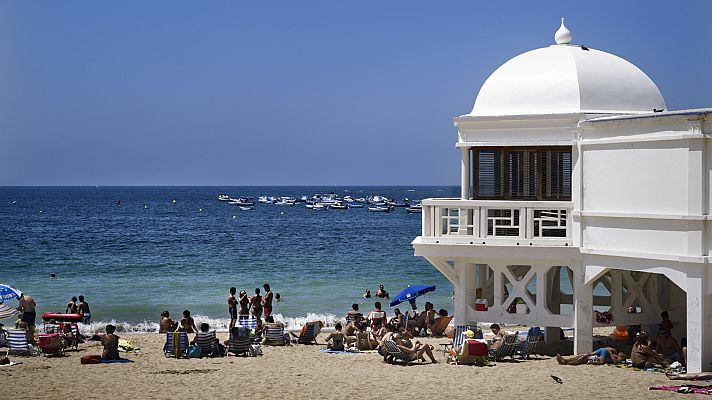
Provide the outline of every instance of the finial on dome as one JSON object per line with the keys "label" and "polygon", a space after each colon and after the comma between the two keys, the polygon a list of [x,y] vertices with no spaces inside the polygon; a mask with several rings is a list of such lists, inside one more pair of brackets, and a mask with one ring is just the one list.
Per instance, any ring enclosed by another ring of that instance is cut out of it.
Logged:
{"label": "finial on dome", "polygon": [[560,45],[565,44],[570,44],[572,41],[572,34],[570,30],[565,26],[564,22],[564,18],[561,18],[561,25],[555,34],[555,39],[556,43]]}

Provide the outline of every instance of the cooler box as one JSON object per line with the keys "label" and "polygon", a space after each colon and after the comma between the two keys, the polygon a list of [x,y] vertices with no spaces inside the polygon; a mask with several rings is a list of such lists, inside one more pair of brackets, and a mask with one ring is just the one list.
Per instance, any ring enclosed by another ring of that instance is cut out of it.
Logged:
{"label": "cooler box", "polygon": [[486,311],[488,310],[487,301],[486,299],[477,299],[475,305],[475,310],[478,311]]}
{"label": "cooler box", "polygon": [[462,352],[469,357],[483,357],[488,355],[488,347],[486,342],[480,340],[474,339],[466,339],[463,344],[463,348]]}

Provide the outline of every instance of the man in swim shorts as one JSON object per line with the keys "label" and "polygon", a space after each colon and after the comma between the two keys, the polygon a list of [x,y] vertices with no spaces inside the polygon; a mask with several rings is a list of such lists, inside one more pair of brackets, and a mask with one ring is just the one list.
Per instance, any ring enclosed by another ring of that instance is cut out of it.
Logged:
{"label": "man in swim shorts", "polygon": [[18,309],[22,314],[21,321],[27,324],[28,339],[30,343],[35,343],[34,339],[34,335],[36,314],[36,303],[32,296],[23,294],[21,293],[19,297],[19,304]]}
{"label": "man in swim shorts", "polygon": [[85,324],[90,324],[91,322],[91,315],[89,306],[85,299],[83,295],[80,295],[78,298],[80,302],[78,306],[79,310],[79,312],[82,316],[82,323]]}
{"label": "man in swim shorts", "polygon": [[631,359],[633,367],[642,368],[648,368],[656,364],[658,364],[665,368],[669,367],[661,355],[651,348],[649,341],[649,333],[645,331],[642,331],[636,335],[636,341],[633,345],[631,352]]}
{"label": "man in swim shorts", "polygon": [[229,332],[232,332],[232,328],[235,326],[238,316],[237,306],[238,302],[235,296],[237,290],[235,287],[231,287],[228,294],[227,299],[228,309],[230,317]]}
{"label": "man in swim shorts", "polygon": [[272,305],[273,299],[273,294],[271,291],[270,286],[267,282],[263,285],[264,291],[265,289],[265,294],[262,301],[264,306],[263,307],[264,314],[265,318],[271,316],[273,307]]}
{"label": "man in swim shorts", "polygon": [[602,347],[590,353],[574,356],[566,359],[559,354],[556,355],[557,361],[560,365],[574,365],[589,364],[594,365],[613,364],[617,364],[625,360],[625,357],[621,352],[620,355],[616,349],[609,347]]}

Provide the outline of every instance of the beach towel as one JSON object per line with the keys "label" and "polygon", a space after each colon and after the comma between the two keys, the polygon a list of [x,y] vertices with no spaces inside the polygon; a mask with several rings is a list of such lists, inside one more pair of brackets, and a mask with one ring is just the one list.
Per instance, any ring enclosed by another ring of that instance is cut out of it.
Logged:
{"label": "beach towel", "polygon": [[347,350],[342,351],[330,349],[320,349],[319,351],[323,353],[332,354],[351,355],[361,354],[361,352],[351,351],[345,351]]}
{"label": "beach towel", "polygon": [[0,367],[9,367],[14,365],[23,364],[20,362],[14,362],[10,361],[9,364],[0,364]]}
{"label": "beach towel", "polygon": [[686,386],[663,386],[649,387],[649,390],[654,390],[675,392],[680,393],[692,393],[697,394],[712,395],[712,386],[685,385]]}
{"label": "beach towel", "polygon": [[80,357],[80,364],[90,364],[111,363],[133,363],[133,361],[128,359],[102,359],[100,355],[91,355],[87,356]]}

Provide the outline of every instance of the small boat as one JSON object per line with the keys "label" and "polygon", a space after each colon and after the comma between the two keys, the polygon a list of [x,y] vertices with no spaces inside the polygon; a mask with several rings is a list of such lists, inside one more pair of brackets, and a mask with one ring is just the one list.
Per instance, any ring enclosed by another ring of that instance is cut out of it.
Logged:
{"label": "small boat", "polygon": [[229,204],[243,207],[249,207],[254,206],[254,202],[252,202],[241,200],[236,200],[234,201],[230,201]]}
{"label": "small boat", "polygon": [[369,212],[389,212],[393,211],[394,207],[390,206],[374,206],[368,208]]}
{"label": "small boat", "polygon": [[365,204],[353,202],[348,202],[350,203],[347,203],[349,208],[363,208]]}
{"label": "small boat", "polygon": [[317,203],[312,206],[312,210],[317,211],[323,211],[328,209],[328,206],[325,205],[321,203]]}
{"label": "small boat", "polygon": [[264,204],[269,204],[274,202],[273,199],[274,198],[270,198],[267,196],[259,196],[258,198],[258,202]]}
{"label": "small boat", "polygon": [[346,210],[350,207],[348,205],[343,202],[339,201],[339,202],[329,205],[329,208],[333,209],[342,210]]}
{"label": "small boat", "polygon": [[240,210],[244,211],[255,210],[255,207],[253,206],[239,206]]}
{"label": "small boat", "polygon": [[422,205],[420,204],[418,204],[413,206],[405,208],[406,212],[410,214],[418,214],[422,213]]}
{"label": "small boat", "polygon": [[230,201],[230,197],[227,195],[222,194],[218,196],[218,200],[221,201]]}

